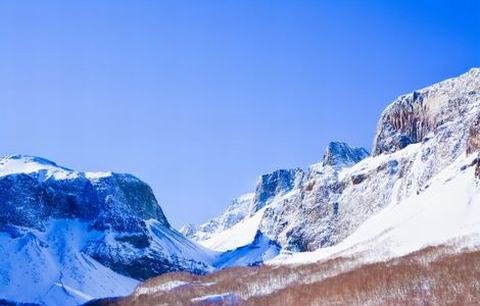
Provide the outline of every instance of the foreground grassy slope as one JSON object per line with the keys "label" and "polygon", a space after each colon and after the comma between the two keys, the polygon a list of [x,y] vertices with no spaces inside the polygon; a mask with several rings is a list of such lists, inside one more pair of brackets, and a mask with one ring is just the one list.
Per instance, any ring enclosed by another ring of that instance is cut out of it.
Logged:
{"label": "foreground grassy slope", "polygon": [[228,269],[206,276],[197,276],[185,273],[172,273],[148,280],[138,288],[134,294],[123,299],[96,302],[97,305],[342,305],[346,304],[371,305],[472,305],[480,303],[480,250],[464,250],[455,252],[445,247],[429,247],[417,252],[390,261],[367,264],[361,264],[353,258],[339,258],[319,263],[291,266],[270,266]]}

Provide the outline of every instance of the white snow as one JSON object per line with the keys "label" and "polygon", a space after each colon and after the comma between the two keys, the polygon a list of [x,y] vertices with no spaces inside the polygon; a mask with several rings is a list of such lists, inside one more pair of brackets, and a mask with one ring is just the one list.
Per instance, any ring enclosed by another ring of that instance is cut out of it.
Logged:
{"label": "white snow", "polygon": [[14,156],[10,156],[0,159],[0,176],[4,176],[13,174],[24,173],[28,174],[32,173],[41,172],[45,178],[52,176],[58,179],[66,179],[70,177],[74,177],[79,174],[69,169],[63,168],[58,166],[54,163],[45,159],[40,158],[31,156],[16,155]]}
{"label": "white snow", "polygon": [[89,179],[93,180],[101,178],[105,178],[106,177],[112,176],[112,172],[85,172],[85,177]]}
{"label": "white snow", "polygon": [[221,269],[229,267],[233,267],[257,265],[273,258],[279,254],[280,246],[272,242],[263,235],[259,233],[258,235],[252,243],[238,248],[237,249],[225,252],[220,255],[214,264],[217,269]]}
{"label": "white snow", "polygon": [[263,215],[265,208],[263,208],[255,213],[253,216],[246,218],[240,222],[228,229],[215,235],[211,238],[203,241],[198,241],[198,243],[204,246],[213,250],[220,251],[225,251],[232,250],[250,243],[253,241]]}
{"label": "white snow", "polygon": [[89,179],[93,180],[106,177],[111,176],[113,172],[79,172],[59,166],[53,162],[39,157],[24,155],[15,155],[9,156],[0,159],[0,177],[9,175],[22,173],[27,174],[38,173],[40,181],[52,177],[57,180],[61,180],[72,179],[82,175]]}
{"label": "white snow", "polygon": [[240,299],[238,296],[234,295],[231,293],[220,293],[222,294],[217,294],[207,295],[191,299],[191,302],[197,303],[199,302],[203,302],[208,304],[212,303],[213,304],[228,304],[226,305],[233,304],[238,304],[238,303]]}
{"label": "white snow", "polygon": [[95,239],[100,233],[93,231],[88,231],[88,225],[79,221],[64,219],[55,219],[50,222],[45,232],[28,229],[28,233],[19,238],[13,239],[5,232],[0,232],[0,294],[2,298],[19,302],[31,302],[49,305],[76,305],[84,303],[93,298],[99,298],[113,296],[123,296],[132,292],[138,283],[138,281],[121,275],[112,271],[81,252],[84,245],[89,239]]}
{"label": "white snow", "polygon": [[207,240],[229,228],[230,228],[244,219],[249,217],[254,203],[254,193],[248,193],[232,200],[232,201],[223,212],[220,216],[214,218],[199,226],[191,225],[186,225],[179,231],[191,239],[198,241]]}
{"label": "white snow", "polygon": [[147,220],[146,222],[149,228],[152,233],[152,237],[157,237],[151,242],[153,248],[157,248],[163,252],[164,254],[172,257],[175,256],[208,264],[212,264],[218,254],[218,252],[207,248],[196,242],[190,240],[186,238],[181,234],[172,228],[166,228],[160,224],[155,220]]}
{"label": "white snow", "polygon": [[173,280],[153,287],[149,287],[143,286],[145,287],[140,287],[135,291],[135,295],[150,294],[161,291],[167,291],[190,283],[188,282],[177,280]]}

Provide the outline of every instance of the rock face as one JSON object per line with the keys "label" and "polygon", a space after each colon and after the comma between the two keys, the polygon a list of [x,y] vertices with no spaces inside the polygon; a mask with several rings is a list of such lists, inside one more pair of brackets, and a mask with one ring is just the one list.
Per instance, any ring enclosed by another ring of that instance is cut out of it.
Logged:
{"label": "rock face", "polygon": [[[340,217],[341,208],[339,200],[347,184],[339,179],[340,172],[346,168],[351,167],[370,155],[365,149],[352,147],[345,143],[337,142],[330,142],[325,150],[323,161],[310,167],[303,173],[295,187],[287,193],[278,193],[271,196],[269,204],[265,210],[259,228],[268,238],[278,242],[284,249],[295,251],[313,250],[319,247],[331,245],[335,243],[333,232],[335,225]],[[358,175],[350,180],[350,184],[358,184],[366,178],[362,175]]]}
{"label": "rock face", "polygon": [[355,164],[369,156],[369,153],[363,148],[357,148],[349,146],[345,143],[339,142],[330,142],[326,150],[323,161],[324,165],[328,165],[333,167],[340,168],[347,167]]}
{"label": "rock face", "polygon": [[[88,296],[96,297],[103,294],[124,293],[128,288],[120,286],[117,293],[113,287],[103,291],[85,287],[81,279],[88,278],[89,270],[87,262],[94,262],[115,279],[122,279],[132,287],[136,282],[132,279],[142,280],[162,273],[174,271],[187,271],[195,273],[204,273],[209,270],[210,256],[206,250],[185,238],[170,226],[148,185],[132,175],[113,173],[83,173],[60,167],[52,162],[36,157],[18,155],[0,159],[0,231],[4,248],[0,248],[0,257],[9,259],[0,266],[0,296],[17,298],[14,291],[23,288],[22,277],[16,278],[17,269],[11,266],[21,266],[19,271],[29,270],[34,274],[32,288],[45,289],[38,287],[38,282],[58,286],[66,292],[82,292],[72,300],[65,302],[74,304]],[[17,248],[17,253],[33,249],[39,260],[52,261],[50,271],[41,271],[47,267],[29,260],[30,255],[13,259],[12,254],[4,253],[8,247]],[[61,278],[67,278],[68,271],[72,271],[70,284],[63,283]],[[65,246],[71,237],[80,240],[73,245]],[[37,297],[48,296],[45,292],[39,292]],[[30,301],[27,294],[25,302],[35,301],[34,296]],[[66,298],[60,294],[59,299]]]}
{"label": "rock face", "polygon": [[389,205],[393,205],[412,195],[421,193],[427,189],[432,178],[466,153],[473,154],[479,150],[480,86],[480,69],[475,68],[460,76],[453,78],[400,97],[385,109],[379,120],[373,146],[373,156],[369,157],[364,149],[356,149],[340,143],[332,143],[327,147],[323,161],[310,167],[306,170],[283,170],[273,174],[262,176],[257,186],[254,209],[248,217],[252,218],[257,214],[263,214],[257,229],[269,239],[278,243],[284,249],[295,251],[308,251],[337,244],[356,230],[363,222]]}
{"label": "rock face", "polygon": [[480,117],[473,122],[473,123],[469,130],[469,132],[467,140],[467,145],[466,152],[467,154],[471,154],[480,150]]}
{"label": "rock face", "polygon": [[262,175],[258,180],[256,189],[254,202],[255,204],[253,208],[255,212],[264,207],[268,200],[277,195],[284,194],[290,191],[299,184],[303,177],[304,173],[300,168],[295,169],[285,170],[286,169],[277,170],[271,173]]}
{"label": "rock face", "polygon": [[420,90],[400,97],[389,106],[383,113],[379,121],[373,147],[373,155],[378,155],[384,153],[391,153],[403,148],[410,144],[424,141],[430,133],[436,134],[440,133],[444,130],[447,123],[455,122],[459,119],[468,119],[471,126],[471,116],[467,113],[472,110],[472,102],[478,100],[479,90],[479,82],[480,69],[474,68],[467,73],[457,78],[450,79]]}

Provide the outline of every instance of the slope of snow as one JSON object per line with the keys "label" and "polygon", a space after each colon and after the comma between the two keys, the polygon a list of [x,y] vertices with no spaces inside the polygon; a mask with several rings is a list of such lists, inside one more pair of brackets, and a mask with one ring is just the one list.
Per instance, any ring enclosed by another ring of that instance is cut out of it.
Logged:
{"label": "slope of snow", "polygon": [[239,247],[244,246],[251,243],[254,239],[256,234],[262,217],[265,209],[261,209],[252,216],[241,221],[230,228],[216,235],[209,239],[202,241],[197,242],[204,246],[213,250],[220,251],[226,251],[235,249]]}
{"label": "slope of snow", "polygon": [[261,232],[258,231],[253,241],[249,244],[223,253],[218,257],[213,265],[215,268],[220,269],[228,267],[251,266],[259,265],[275,257],[279,254],[281,247],[276,243],[265,237]]}
{"label": "slope of snow", "polygon": [[178,287],[189,284],[188,282],[178,280],[174,280],[166,283],[163,283],[157,286],[153,287],[142,287],[135,291],[135,295],[149,294],[161,291],[166,291],[171,290]]}
{"label": "slope of snow", "polygon": [[197,241],[206,240],[219,233],[235,225],[245,218],[249,216],[254,200],[255,193],[249,193],[233,199],[231,203],[220,216],[216,217],[201,225],[197,226],[190,224],[183,226],[179,231],[187,237]]}
{"label": "slope of snow", "polygon": [[23,155],[13,155],[0,159],[0,176],[23,173],[28,174],[39,172],[43,171],[43,178],[53,177],[56,179],[64,179],[73,178],[79,175],[74,171],[66,168],[60,167],[55,163],[45,159],[38,157]]}
{"label": "slope of snow", "polygon": [[11,238],[23,234],[12,228],[7,231],[0,231],[0,294],[2,298],[19,302],[31,302],[49,305],[77,305],[92,299],[113,296],[123,296],[132,292],[139,281],[121,275],[107,268],[81,252],[88,240],[98,238],[102,233],[87,230],[88,224],[75,220],[51,220],[45,232],[25,230],[26,234],[17,238]]}
{"label": "slope of snow", "polygon": [[171,228],[167,230],[155,220],[147,220],[146,222],[151,233],[154,238],[152,242],[154,247],[168,253],[170,256],[181,257],[205,263],[209,265],[213,264],[218,252],[205,247],[198,243],[185,238],[182,234]]}
{"label": "slope of snow", "polygon": [[312,262],[342,256],[362,257],[366,262],[384,260],[405,255],[428,246],[456,243],[460,246],[466,243],[469,247],[480,245],[480,191],[479,182],[475,177],[475,167],[471,166],[475,156],[462,156],[436,176],[423,192],[411,196],[398,203],[394,202],[362,224],[355,232],[340,243],[334,246],[320,249],[316,251],[281,255],[269,262],[271,264],[296,264]]}

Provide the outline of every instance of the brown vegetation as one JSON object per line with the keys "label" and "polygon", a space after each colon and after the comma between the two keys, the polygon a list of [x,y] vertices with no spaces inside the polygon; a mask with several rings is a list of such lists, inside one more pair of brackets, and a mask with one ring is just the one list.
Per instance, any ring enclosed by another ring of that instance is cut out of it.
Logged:
{"label": "brown vegetation", "polygon": [[480,252],[468,252],[453,256],[446,256],[430,262],[421,259],[432,250],[427,250],[396,260],[366,265],[321,281],[310,284],[291,286],[268,295],[255,297],[248,300],[248,304],[255,305],[478,305],[480,301]]}
{"label": "brown vegetation", "polygon": [[[339,258],[317,263],[292,266],[271,266],[227,269],[207,276],[196,276],[185,273],[171,273],[147,281],[139,288],[151,288],[176,280],[188,281],[186,285],[180,286],[168,291],[158,291],[153,294],[139,294],[138,288],[136,293],[122,300],[97,302],[100,305],[366,305],[474,305],[480,303],[480,251],[464,251],[456,254],[444,247],[430,247],[400,258],[384,262],[360,265],[353,258]],[[230,293],[226,298],[208,302],[194,299],[200,296]]]}

